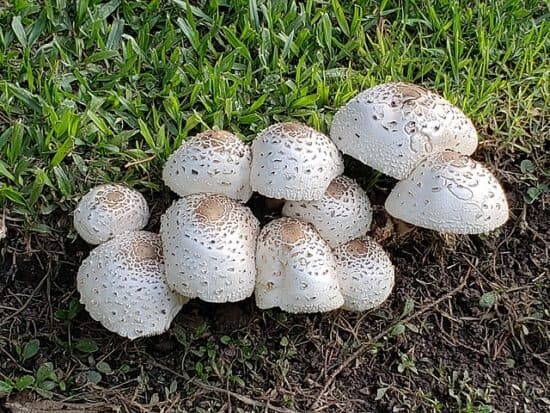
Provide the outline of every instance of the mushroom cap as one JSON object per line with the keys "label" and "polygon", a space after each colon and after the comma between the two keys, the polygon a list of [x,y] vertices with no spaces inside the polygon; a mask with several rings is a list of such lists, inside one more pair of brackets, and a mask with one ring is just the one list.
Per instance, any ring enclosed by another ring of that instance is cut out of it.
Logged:
{"label": "mushroom cap", "polygon": [[343,173],[344,168],[342,156],[332,141],[325,135],[304,124],[298,123],[277,123],[263,130],[252,143],[252,169],[250,179],[252,189],[267,197],[280,199],[297,200],[312,200],[321,198],[332,179]]}
{"label": "mushroom cap", "polygon": [[389,214],[411,224],[445,233],[468,234],[476,234],[490,231],[504,224],[508,218],[508,205],[502,187],[490,171],[479,163],[466,156],[451,151],[447,151],[429,158],[420,164],[407,179],[397,183],[386,200],[385,206]]}
{"label": "mushroom cap", "polygon": [[142,194],[135,190],[122,185],[114,184],[106,184],[94,187],[81,198],[74,212],[74,226],[79,235],[88,243],[96,245],[106,241],[117,235],[130,231],[137,231],[143,229],[149,220],[149,208],[145,199]]}
{"label": "mushroom cap", "polygon": [[168,159],[163,169],[162,176],[167,186],[176,193],[181,196],[197,193],[219,193],[246,203],[252,195],[252,190],[250,186],[251,152],[250,147],[233,134],[222,130],[211,130],[199,134],[185,141]]}
{"label": "mushroom cap", "polygon": [[282,218],[269,222],[262,230],[258,238],[256,253],[256,261],[257,273],[255,293],[256,303],[261,310],[279,306],[282,310],[292,313],[305,313],[330,311],[340,307],[344,301],[338,285],[336,263],[330,247],[321,237],[311,224],[292,218]]}
{"label": "mushroom cap", "polygon": [[363,311],[378,307],[389,297],[394,285],[394,267],[389,257],[379,244],[369,237],[365,236],[350,241],[335,248],[334,253],[338,267],[338,278],[341,291],[344,298],[344,309],[351,311]]}
{"label": "mushroom cap", "polygon": [[179,293],[192,298],[197,297],[205,301],[217,303],[240,301],[252,295],[256,276],[255,261],[255,247],[259,229],[259,223],[249,208],[232,199],[220,194],[192,194],[178,200],[167,210],[161,220],[161,234],[163,241],[167,280],[170,286]]}
{"label": "mushroom cap", "polygon": [[398,82],[379,85],[361,92],[336,113],[331,126],[330,136],[342,152],[351,156],[371,167],[395,178],[405,179],[419,163],[431,154],[451,150],[470,156],[477,147],[477,133],[472,123],[461,110],[442,97],[417,85]]}
{"label": "mushroom cap", "polygon": [[369,230],[372,219],[372,208],[366,192],[351,178],[341,175],[332,181],[320,200],[308,201],[286,201],[282,210],[282,215],[297,218],[312,224],[332,248],[364,234]]}
{"label": "mushroom cap", "polygon": [[90,254],[82,263],[77,274],[77,288],[81,296],[80,300],[93,319],[99,322],[107,329],[129,339],[160,334],[166,331],[181,308],[189,300],[172,291],[165,280],[164,263],[160,236],[143,230],[119,235],[93,249]]}

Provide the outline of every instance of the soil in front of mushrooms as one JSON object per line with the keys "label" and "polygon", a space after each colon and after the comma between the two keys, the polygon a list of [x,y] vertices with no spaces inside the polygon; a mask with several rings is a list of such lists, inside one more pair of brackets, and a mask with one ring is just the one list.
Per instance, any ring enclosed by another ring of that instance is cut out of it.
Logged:
{"label": "soil in front of mushrooms", "polygon": [[[355,412],[464,411],[541,412],[548,408],[548,251],[550,227],[545,199],[528,207],[522,199],[525,188],[510,172],[517,165],[500,165],[496,159],[482,159],[492,165],[508,194],[512,215],[506,226],[488,235],[447,237],[390,220],[380,206],[375,212],[375,236],[384,244],[396,266],[396,287],[389,300],[379,309],[361,315],[338,311],[326,314],[292,315],[275,310],[259,311],[251,299],[236,304],[214,305],[194,300],[183,308],[167,334],[131,342],[106,331],[76,305],[75,275],[79,264],[91,248],[79,240],[61,240],[55,237],[25,238],[20,243],[1,244],[0,279],[0,380],[36,374],[39,367],[50,362],[56,375],[51,392],[27,390],[0,400],[0,405],[15,411],[29,405],[39,411],[112,411],[115,407],[125,411],[266,411],[266,404],[276,406],[276,411],[338,411]],[[374,205],[381,205],[394,181],[380,181],[368,191]],[[263,223],[277,215],[277,211],[265,208],[264,200],[256,196],[250,204]],[[158,218],[171,201],[167,197],[154,200],[151,230],[158,230]],[[33,340],[39,340],[38,352],[25,359],[24,347]],[[348,161],[348,174],[364,177],[364,168]]]}

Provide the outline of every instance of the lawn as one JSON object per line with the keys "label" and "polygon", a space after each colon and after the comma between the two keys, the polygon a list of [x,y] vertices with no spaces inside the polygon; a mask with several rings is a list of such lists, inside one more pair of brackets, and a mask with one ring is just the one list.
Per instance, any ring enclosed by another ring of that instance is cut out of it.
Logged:
{"label": "lawn", "polygon": [[[0,241],[0,411],[61,411],[171,412],[176,411],[327,411],[542,412],[549,408],[549,264],[550,227],[549,84],[550,10],[547,2],[510,0],[480,1],[383,1],[169,0],[165,1],[19,0],[0,3],[0,226],[7,227],[7,237]],[[160,180],[165,158],[188,137],[211,127],[229,130],[248,142],[269,123],[295,119],[327,133],[335,111],[365,87],[396,80],[414,82],[440,93],[471,117],[480,136],[480,146],[473,157],[488,166],[505,186],[512,214],[508,224],[490,234],[452,237],[396,224],[383,212],[383,201],[396,181],[346,158],[346,172],[361,182],[375,206],[375,234],[389,252],[397,268],[396,288],[388,301],[379,309],[359,315],[340,311],[319,315],[295,315],[256,309],[252,299],[233,305],[212,305],[195,300],[185,306],[166,335],[129,342],[106,331],[79,306],[75,283],[76,269],[91,250],[72,229],[71,213],[81,196],[97,183],[122,182],[143,192],[153,210],[149,230],[158,231],[160,216],[175,198]]]}

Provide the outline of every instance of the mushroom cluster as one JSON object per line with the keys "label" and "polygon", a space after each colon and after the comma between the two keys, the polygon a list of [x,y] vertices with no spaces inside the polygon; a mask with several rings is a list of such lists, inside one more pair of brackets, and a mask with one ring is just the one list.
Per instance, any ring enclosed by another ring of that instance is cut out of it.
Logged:
{"label": "mushroom cluster", "polygon": [[[123,186],[104,185],[94,189],[82,198],[74,214],[75,229],[88,243],[99,244],[83,263],[78,273],[77,284],[83,302],[93,318],[110,330],[131,339],[164,332],[183,304],[192,298],[214,303],[240,301],[254,294],[257,306],[262,309],[277,307],[292,313],[324,312],[342,308],[349,311],[363,311],[380,306],[389,296],[394,284],[394,268],[388,256],[379,244],[367,235],[372,221],[372,208],[368,196],[356,181],[344,175],[343,152],[399,180],[386,201],[386,208],[391,215],[416,225],[445,232],[474,233],[489,231],[504,223],[508,215],[507,203],[501,187],[488,170],[469,158],[477,146],[477,134],[471,121],[457,108],[441,97],[418,86],[401,83],[390,83],[365,90],[336,113],[329,137],[303,124],[292,122],[274,124],[261,131],[250,146],[228,131],[211,130],[189,138],[167,160],[162,175],[165,184],[180,196],[161,217],[160,235],[142,231],[149,217],[148,205],[140,194]],[[274,200],[282,207],[281,216],[262,227],[247,204],[254,191],[265,197],[267,205]]]}

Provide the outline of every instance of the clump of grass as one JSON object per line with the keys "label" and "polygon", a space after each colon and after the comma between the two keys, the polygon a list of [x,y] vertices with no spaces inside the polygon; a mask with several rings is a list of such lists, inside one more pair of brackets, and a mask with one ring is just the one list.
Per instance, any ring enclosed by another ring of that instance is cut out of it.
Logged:
{"label": "clump of grass", "polygon": [[20,220],[26,231],[49,232],[52,224],[48,217],[70,212],[79,196],[95,183],[117,181],[152,192],[160,189],[159,169],[167,156],[190,134],[209,127],[227,128],[248,140],[269,123],[289,119],[300,120],[326,132],[335,110],[363,88],[390,80],[406,80],[432,87],[463,108],[474,120],[484,140],[498,147],[528,153],[542,144],[548,128],[543,109],[548,103],[548,70],[544,62],[547,52],[550,26],[547,9],[542,2],[509,0],[486,4],[427,1],[420,7],[414,3],[361,1],[293,2],[271,0],[197,1],[155,1],[44,0],[18,0],[0,10],[0,204],[12,219]]}

